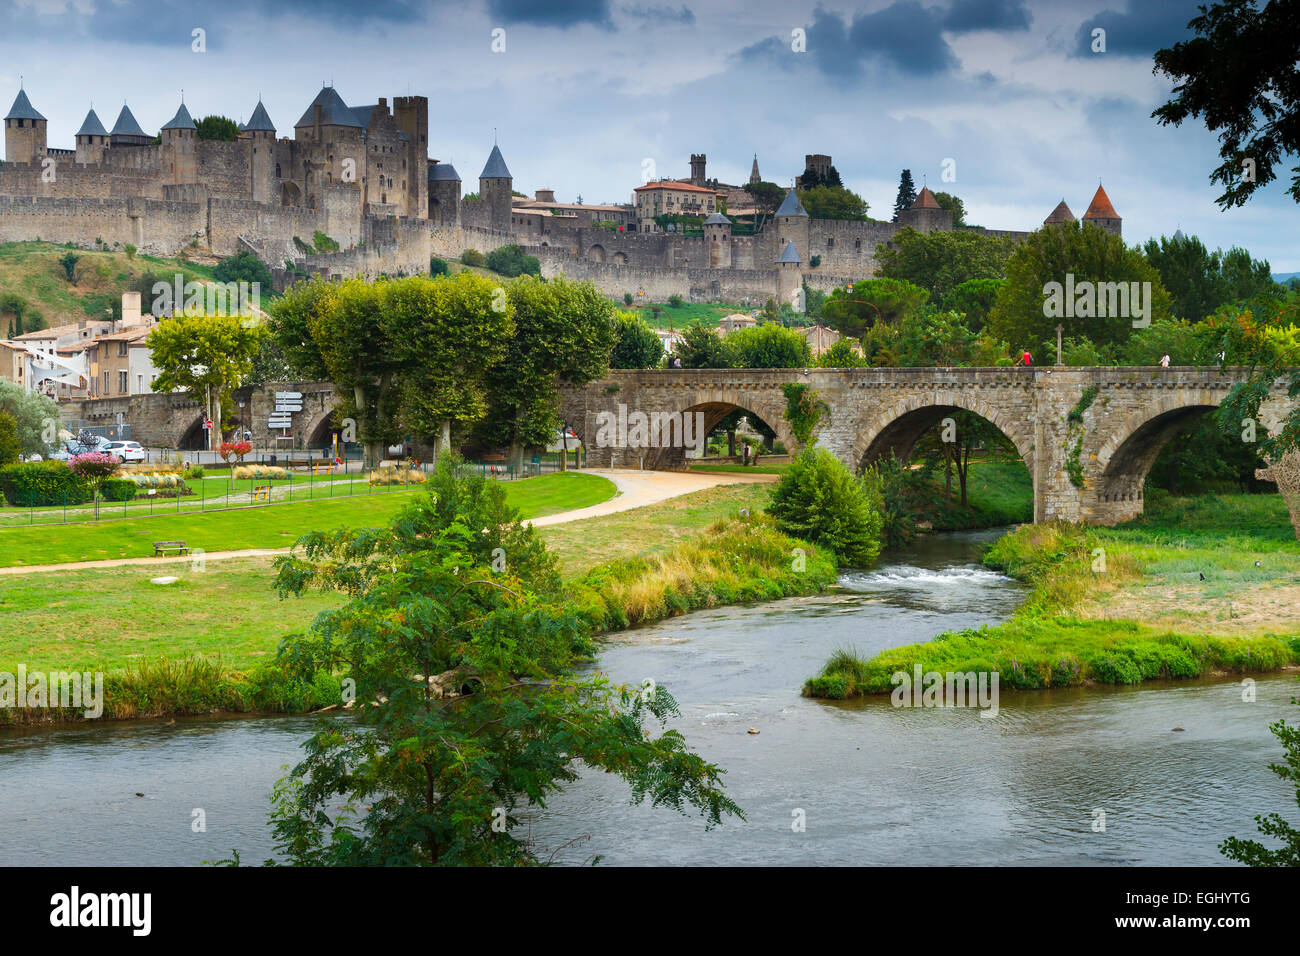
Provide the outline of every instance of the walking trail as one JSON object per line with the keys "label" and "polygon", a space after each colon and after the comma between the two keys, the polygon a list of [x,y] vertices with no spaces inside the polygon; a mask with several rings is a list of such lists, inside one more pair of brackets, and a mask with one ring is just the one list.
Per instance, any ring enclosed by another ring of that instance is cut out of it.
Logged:
{"label": "walking trail", "polygon": [[[536,528],[612,514],[654,504],[689,493],[724,484],[775,482],[778,476],[765,474],[633,471],[588,469],[581,473],[603,476],[612,481],[618,490],[613,498],[593,506],[554,514],[529,520]],[[168,556],[115,559],[0,568],[0,576],[69,570],[79,570],[141,565],[158,566],[192,561],[191,556]],[[291,548],[274,549],[248,549],[204,553],[203,558],[208,561],[287,554]]]}

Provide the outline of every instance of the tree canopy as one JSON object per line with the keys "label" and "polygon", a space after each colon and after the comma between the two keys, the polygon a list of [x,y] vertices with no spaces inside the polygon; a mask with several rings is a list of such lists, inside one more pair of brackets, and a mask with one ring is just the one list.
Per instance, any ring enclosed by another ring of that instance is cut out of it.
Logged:
{"label": "tree canopy", "polygon": [[867,221],[868,204],[863,198],[845,187],[820,185],[810,188],[799,188],[796,192],[809,217],[815,219],[861,221]]}
{"label": "tree canopy", "polygon": [[620,310],[615,317],[615,340],[610,359],[610,367],[620,369],[645,369],[657,367],[664,357],[663,345],[659,337],[638,314]]}
{"label": "tree canopy", "polygon": [[935,299],[941,299],[961,284],[972,280],[989,279],[999,280],[1005,277],[1007,262],[1018,244],[1010,238],[985,235],[975,231],[935,231],[923,233],[906,226],[894,236],[890,244],[877,245],[875,253],[878,274],[883,277],[904,280],[929,291]]}
{"label": "tree canopy", "polygon": [[859,281],[850,289],[835,288],[822,307],[823,318],[828,326],[851,338],[859,338],[868,329],[879,322],[896,325],[904,318],[915,313],[928,299],[927,291],[908,282],[892,278],[879,278]]}
{"label": "tree canopy", "polygon": [[1171,298],[1171,312],[1177,317],[1197,322],[1212,314],[1222,306],[1242,302],[1260,294],[1275,292],[1275,286],[1268,261],[1253,260],[1246,249],[1234,247],[1225,253],[1221,250],[1208,251],[1197,237],[1176,236],[1172,238],[1162,236],[1159,240],[1149,239],[1142,249],[1147,258],[1156,268]]}

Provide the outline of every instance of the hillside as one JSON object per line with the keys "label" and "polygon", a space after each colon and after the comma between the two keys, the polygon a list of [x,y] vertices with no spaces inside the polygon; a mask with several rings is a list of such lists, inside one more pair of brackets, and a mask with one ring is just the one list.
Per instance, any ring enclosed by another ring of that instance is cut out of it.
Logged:
{"label": "hillside", "polygon": [[[121,294],[148,272],[170,277],[181,271],[187,281],[212,279],[213,266],[175,259],[166,259],[136,254],[133,258],[121,251],[71,249],[44,242],[0,243],[0,304],[9,294],[16,294],[40,314],[40,322],[32,322],[30,313],[24,315],[23,323],[25,331],[71,323],[85,317],[104,318],[108,311],[120,307]],[[70,283],[59,260],[70,251],[79,257],[74,269],[75,280]],[[0,306],[0,337],[8,334],[13,314]],[[142,302],[142,308],[148,310],[149,302]]]}

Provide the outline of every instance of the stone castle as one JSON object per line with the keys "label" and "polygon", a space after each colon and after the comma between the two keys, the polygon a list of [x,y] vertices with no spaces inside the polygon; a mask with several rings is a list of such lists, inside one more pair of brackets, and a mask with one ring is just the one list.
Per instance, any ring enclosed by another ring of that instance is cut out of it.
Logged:
{"label": "stone castle", "polygon": [[[432,256],[457,259],[463,251],[517,243],[541,262],[543,274],[589,280],[611,297],[658,303],[675,294],[692,301],[794,301],[803,283],[825,291],[875,274],[874,249],[908,226],[923,232],[953,229],[952,212],[941,208],[927,187],[895,223],[811,219],[793,190],[760,230],[736,235],[723,207],[737,213],[749,199],[743,188],[708,179],[704,154],[692,154],[689,179],[643,182],[628,205],[557,204],[550,189],[520,197],[499,146],[492,147],[474,193],[466,195],[454,166],[429,157],[428,98],[406,95],[351,108],[333,87],[325,86],[296,121],[292,138],[281,137],[260,100],[233,141],[202,139],[184,102],[155,137],[144,131],[125,103],[109,131],[92,108],[75,137],[75,150],[49,147],[46,120],[21,88],[5,118],[5,161],[0,167],[0,241],[42,240],[85,247],[123,248],[128,244],[147,254],[170,256],[192,249],[220,257],[251,249],[271,267],[280,283],[308,273],[331,277],[426,273]],[[1119,235],[1122,221],[1099,186],[1083,219]],[[702,236],[663,232],[654,222],[661,211],[704,216]],[[340,250],[320,253],[311,247],[316,232],[337,241]],[[806,166],[823,174],[832,167],[829,155],[813,154]],[[1063,200],[1044,223],[1074,220]],[[979,229],[986,234],[1022,238],[1027,232]],[[749,181],[760,181],[756,156]]]}

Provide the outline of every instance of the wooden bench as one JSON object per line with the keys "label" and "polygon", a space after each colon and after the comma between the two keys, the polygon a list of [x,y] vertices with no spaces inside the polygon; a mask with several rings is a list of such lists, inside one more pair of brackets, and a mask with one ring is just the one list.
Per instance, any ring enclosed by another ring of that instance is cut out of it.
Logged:
{"label": "wooden bench", "polygon": [[252,500],[256,501],[261,500],[269,500],[269,497],[271,489],[271,485],[264,485],[260,486],[256,486],[252,494]]}
{"label": "wooden bench", "polygon": [[188,554],[190,550],[184,541],[157,541],[152,543],[155,550],[155,556],[166,556],[166,554],[173,551],[180,555]]}

